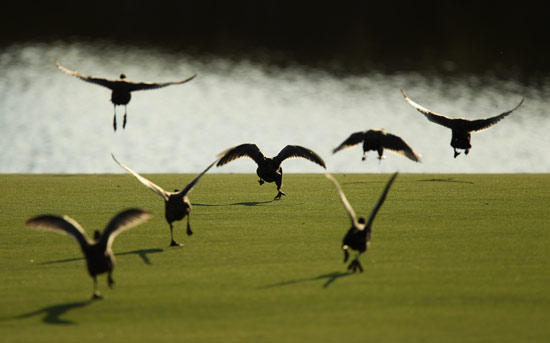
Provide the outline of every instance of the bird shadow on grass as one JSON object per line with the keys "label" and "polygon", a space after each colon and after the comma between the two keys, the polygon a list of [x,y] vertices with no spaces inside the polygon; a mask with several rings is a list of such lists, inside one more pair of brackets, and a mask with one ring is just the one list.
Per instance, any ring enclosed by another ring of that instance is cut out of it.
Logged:
{"label": "bird shadow on grass", "polygon": [[453,178],[431,178],[433,179],[428,179],[418,180],[418,182],[447,182],[462,183],[473,184],[473,182],[469,181],[454,180]]}
{"label": "bird shadow on grass", "polygon": [[87,301],[82,301],[59,304],[44,307],[37,310],[25,313],[8,319],[23,319],[44,314],[42,321],[47,324],[62,325],[73,325],[78,323],[73,321],[61,318],[65,314],[70,311],[75,309],[80,308],[87,306],[93,302],[93,300],[85,300]]}
{"label": "bird shadow on grass", "polygon": [[318,276],[307,278],[291,280],[273,284],[262,286],[257,288],[263,289],[279,287],[291,285],[306,282],[321,280],[327,280],[323,283],[322,288],[327,288],[334,282],[338,279],[344,277],[350,276],[355,274],[348,272],[331,272],[333,273],[322,274]]}
{"label": "bird shadow on grass", "polygon": [[270,200],[268,201],[258,201],[240,202],[228,204],[210,204],[194,203],[191,205],[200,207],[202,206],[207,207],[213,207],[234,206],[256,206],[270,203],[274,201],[275,200]]}
{"label": "bird shadow on grass", "polygon": [[[144,263],[150,265],[151,263],[150,258],[149,260],[148,254],[155,253],[163,252],[165,250],[158,248],[153,248],[151,249],[141,249],[130,251],[120,253],[116,253],[115,256],[126,255],[136,254],[142,259]],[[39,264],[43,265],[59,263],[70,262],[81,260],[85,260],[84,259],[83,257],[75,257],[77,258],[71,258],[51,261],[47,261]]]}

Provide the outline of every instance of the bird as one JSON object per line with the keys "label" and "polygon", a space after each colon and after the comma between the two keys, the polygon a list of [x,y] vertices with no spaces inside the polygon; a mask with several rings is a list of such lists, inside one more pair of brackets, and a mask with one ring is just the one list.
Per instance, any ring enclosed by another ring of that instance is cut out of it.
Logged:
{"label": "bird", "polygon": [[318,164],[326,169],[325,163],[321,157],[311,150],[301,146],[295,145],[287,145],[280,151],[278,155],[272,158],[265,157],[256,144],[245,143],[228,149],[218,155],[219,159],[217,167],[222,166],[232,161],[241,157],[248,157],[255,161],[258,166],[256,172],[259,178],[259,184],[275,182],[277,187],[278,192],[274,200],[280,199],[282,195],[287,195],[281,190],[282,184],[283,171],[280,163],[289,158],[294,158],[301,157]]}
{"label": "bird", "polygon": [[62,71],[68,74],[76,77],[87,82],[93,83],[111,89],[111,101],[114,107],[113,127],[115,132],[117,129],[116,110],[116,106],[120,106],[124,105],[125,109],[123,120],[123,129],[125,128],[127,121],[127,105],[131,99],[131,92],[135,91],[161,88],[172,85],[176,85],[185,83],[195,78],[198,74],[195,74],[188,78],[180,81],[166,82],[134,82],[127,79],[126,78],[125,74],[120,74],[119,79],[108,79],[100,77],[86,75],[66,68],[57,61],[55,61],[56,66]]}
{"label": "bird", "polygon": [[380,161],[385,157],[383,154],[385,148],[395,153],[403,155],[413,161],[417,162],[421,162],[421,155],[415,152],[403,139],[396,135],[387,132],[383,129],[369,129],[371,130],[356,132],[352,134],[337,147],[333,150],[333,154],[339,151],[356,145],[363,142],[363,153],[362,160],[365,161],[367,151],[378,151],[378,158]]}
{"label": "bird", "polygon": [[463,118],[453,118],[433,112],[421,106],[407,97],[406,93],[401,88],[401,92],[408,103],[420,112],[423,113],[428,120],[435,123],[446,127],[452,129],[452,136],[450,145],[453,147],[455,159],[461,153],[456,150],[459,149],[464,150],[465,155],[468,155],[469,151],[472,147],[470,142],[471,138],[471,132],[480,131],[487,129],[495,124],[510,114],[523,104],[524,100],[523,97],[518,105],[511,110],[502,113],[496,116],[484,119],[470,120]]}
{"label": "bird", "polygon": [[357,251],[357,256],[349,263],[348,270],[354,273],[358,270],[363,273],[363,268],[359,260],[360,255],[367,251],[371,240],[372,224],[377,213],[384,202],[391,186],[398,174],[396,171],[391,177],[387,183],[377,203],[371,212],[367,222],[363,216],[358,218],[337,181],[331,174],[325,174],[328,179],[332,181],[350,218],[352,226],[347,232],[343,239],[342,245],[342,249],[344,253],[344,264],[349,260],[349,249]]}
{"label": "bird", "polygon": [[190,225],[189,216],[191,209],[191,203],[188,197],[188,194],[198,182],[203,175],[218,161],[216,160],[211,164],[202,172],[197,176],[181,191],[176,189],[172,192],[165,191],[164,189],[143,177],[122,163],[117,160],[113,154],[111,155],[115,162],[134,176],[149,189],[163,198],[165,205],[165,218],[170,227],[171,241],[169,246],[183,246],[183,244],[178,243],[174,240],[173,229],[173,221],[180,221],[187,216],[187,235],[191,236],[193,232]]}
{"label": "bird", "polygon": [[107,273],[108,286],[112,288],[114,281],[112,278],[112,273],[114,268],[115,258],[111,248],[115,238],[118,234],[128,229],[143,223],[151,217],[152,213],[143,209],[132,208],[120,212],[113,217],[107,225],[103,232],[96,230],[94,232],[93,240],[89,239],[85,231],[77,221],[65,215],[63,217],[49,214],[36,216],[26,221],[28,226],[38,229],[44,229],[66,234],[71,235],[78,243],[85,257],[89,274],[93,279],[93,292],[92,299],[101,299],[102,296],[97,287],[97,275]]}

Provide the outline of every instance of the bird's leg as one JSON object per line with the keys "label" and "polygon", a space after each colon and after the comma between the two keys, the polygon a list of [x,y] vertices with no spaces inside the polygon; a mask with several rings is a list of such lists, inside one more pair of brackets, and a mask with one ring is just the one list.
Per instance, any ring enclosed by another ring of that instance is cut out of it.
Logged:
{"label": "bird's leg", "polygon": [[123,119],[123,128],[124,130],[127,122],[127,105],[125,105],[125,111]]}
{"label": "bird's leg", "polygon": [[454,149],[454,158],[456,158],[459,154],[460,156],[460,152],[457,152],[456,148],[452,148]]}
{"label": "bird's leg", "polygon": [[190,220],[189,216],[190,217],[188,214],[187,219],[188,217],[187,223],[187,235],[190,236],[193,234],[193,230],[192,232],[190,224]]}
{"label": "bird's leg", "polygon": [[116,113],[116,105],[114,105],[114,110],[113,125],[114,131],[118,130],[117,129]]}
{"label": "bird's leg", "polygon": [[173,225],[171,222],[170,225],[171,241],[170,246],[182,246],[182,244],[180,244],[174,241],[173,234]]}
{"label": "bird's leg", "polygon": [[93,278],[93,283],[94,289],[92,297],[92,300],[102,299],[103,298],[99,291],[98,292],[97,285],[97,280],[95,276]]}
{"label": "bird's leg", "polygon": [[114,281],[112,278],[112,273],[110,270],[108,273],[108,277],[107,279],[109,288],[112,288],[115,282]]}
{"label": "bird's leg", "polygon": [[[279,177],[275,180],[277,187],[278,194],[275,196],[274,200],[278,200],[280,199],[282,195],[287,195],[281,190],[282,184],[282,175],[281,173],[280,177]],[[281,172],[282,174],[282,170]]]}
{"label": "bird's leg", "polygon": [[379,148],[378,151],[378,155],[379,163],[381,163],[381,160],[385,158],[385,156],[383,154],[383,148]]}
{"label": "bird's leg", "polygon": [[349,246],[345,245],[342,247],[344,254],[344,261],[342,262],[346,263],[348,261],[349,257],[348,247]]}
{"label": "bird's leg", "polygon": [[358,253],[354,260],[352,261],[348,267],[348,271],[349,270],[354,273],[358,270],[361,272],[363,272],[363,268],[359,260],[361,253]]}
{"label": "bird's leg", "polygon": [[264,180],[260,178],[258,181],[260,186],[264,184]]}
{"label": "bird's leg", "polygon": [[365,161],[367,159],[366,155],[366,151],[363,152],[362,161]]}

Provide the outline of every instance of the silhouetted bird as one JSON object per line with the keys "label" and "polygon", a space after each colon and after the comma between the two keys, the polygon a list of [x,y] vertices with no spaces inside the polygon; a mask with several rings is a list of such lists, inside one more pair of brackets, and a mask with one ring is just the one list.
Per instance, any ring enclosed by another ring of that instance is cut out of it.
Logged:
{"label": "silhouetted bird", "polygon": [[460,153],[456,149],[463,149],[465,154],[467,155],[472,147],[470,141],[472,132],[484,130],[494,125],[515,110],[523,103],[524,99],[523,98],[516,107],[499,115],[485,119],[474,120],[470,120],[462,118],[451,118],[431,111],[421,106],[410,99],[407,96],[403,90],[400,90],[408,103],[420,112],[424,114],[428,120],[451,129],[452,131],[451,145],[454,150],[454,155],[455,159]]}
{"label": "silhouetted bird", "polygon": [[71,235],[79,244],[86,259],[88,271],[90,275],[93,279],[94,287],[93,299],[100,299],[101,295],[97,288],[97,275],[107,272],[108,276],[107,280],[110,288],[114,283],[112,276],[115,259],[111,247],[116,236],[123,231],[139,224],[147,220],[152,216],[151,212],[139,209],[128,209],[117,214],[110,221],[102,234],[97,230],[94,231],[94,241],[90,240],[82,227],[73,219],[67,216],[61,217],[53,215],[41,215],[28,220],[26,224],[33,228],[42,229],[48,229],[57,232]]}
{"label": "silhouetted bird", "polygon": [[127,80],[125,75],[121,74],[119,79],[109,79],[82,74],[65,68],[56,61],[55,63],[59,69],[66,73],[77,77],[85,81],[97,84],[112,90],[111,101],[114,106],[114,110],[113,127],[115,132],[117,128],[116,113],[116,105],[125,105],[125,111],[123,121],[123,129],[126,125],[127,119],[126,105],[130,102],[131,96],[131,92],[135,91],[155,89],[165,87],[171,85],[183,84],[191,80],[196,77],[196,74],[184,80],[171,82],[153,83],[155,82],[135,82]]}
{"label": "silhouetted bird", "polygon": [[321,157],[313,151],[303,147],[295,145],[288,145],[280,151],[278,155],[272,158],[266,157],[255,144],[242,144],[231,148],[217,155],[222,158],[218,161],[217,166],[222,166],[232,161],[241,157],[248,157],[255,161],[258,166],[256,172],[259,178],[259,184],[261,185],[265,182],[276,182],[278,192],[274,199],[280,199],[282,195],[287,195],[281,191],[283,172],[281,164],[285,159],[301,157],[316,163],[326,169],[325,163]]}
{"label": "silhouetted bird", "polygon": [[403,155],[416,162],[420,162],[421,156],[417,153],[404,141],[400,137],[387,132],[383,129],[370,129],[372,130],[357,132],[352,134],[336,148],[332,151],[335,153],[339,151],[356,145],[363,142],[363,154],[362,161],[366,160],[366,152],[372,150],[378,152],[378,159],[380,160],[386,157],[383,154],[385,148],[395,153]]}
{"label": "silhouetted bird", "polygon": [[197,176],[182,190],[175,189],[174,192],[168,192],[159,186],[153,183],[132,170],[117,160],[113,154],[111,154],[115,162],[134,176],[149,189],[163,198],[165,203],[165,217],[170,227],[171,241],[170,246],[181,246],[184,244],[176,243],[173,237],[173,222],[181,220],[187,216],[187,235],[189,236],[193,234],[190,225],[189,218],[189,214],[191,210],[191,203],[187,195],[198,182],[201,177],[215,164],[217,160],[211,164],[201,173]]}
{"label": "silhouetted bird", "polygon": [[378,211],[382,205],[390,188],[398,173],[394,173],[388,182],[377,203],[371,212],[368,220],[365,224],[365,218],[361,217],[357,219],[354,211],[347,199],[339,184],[332,175],[326,173],[326,177],[333,182],[338,192],[342,202],[349,215],[352,225],[344,237],[342,245],[342,248],[344,252],[344,263],[348,261],[349,255],[348,249],[354,250],[358,252],[354,260],[349,264],[348,269],[354,272],[358,269],[361,273],[363,269],[359,261],[359,258],[362,253],[366,252],[371,240],[371,226]]}

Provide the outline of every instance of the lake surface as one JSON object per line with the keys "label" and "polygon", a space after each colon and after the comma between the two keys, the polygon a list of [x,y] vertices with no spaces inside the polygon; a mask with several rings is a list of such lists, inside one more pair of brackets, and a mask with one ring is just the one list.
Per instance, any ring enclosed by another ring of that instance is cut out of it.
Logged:
{"label": "lake surface", "polygon": [[[332,74],[300,66],[274,67],[243,61],[224,60],[213,56],[194,57],[149,49],[122,48],[106,44],[59,44],[13,45],[0,52],[0,173],[124,173],[111,159],[111,151],[121,161],[140,173],[195,173],[202,170],[227,148],[243,143],[256,143],[268,157],[275,155],[287,144],[303,145],[315,151],[325,159],[328,172],[372,173],[397,171],[415,173],[550,173],[550,118],[549,114],[550,78],[541,78],[525,83],[500,80],[490,76],[462,76],[423,74],[417,72],[371,73],[353,76]],[[463,154],[454,159],[450,144],[451,130],[432,123],[406,103],[400,92],[402,87],[416,103],[445,115],[477,119],[496,115],[515,107],[523,97],[526,101],[519,109],[490,129],[472,135],[472,148],[468,157]],[[113,108],[109,90],[65,74],[55,67],[54,59],[68,68],[87,74],[117,79],[121,72],[133,81],[174,81],[198,74],[192,82],[156,90],[135,92],[128,107],[128,123],[125,131],[121,129],[123,107],[117,107],[119,130],[114,134],[112,127]],[[386,159],[379,163],[374,152],[368,152],[367,162],[361,161],[362,149],[360,145],[332,155],[332,150],[352,133],[373,128],[382,128],[401,137],[424,158],[422,163],[415,163],[399,155],[386,151]],[[291,159],[283,163],[284,172],[319,173],[324,169],[306,160]],[[227,173],[255,173],[253,160],[242,159],[211,171]]]}

